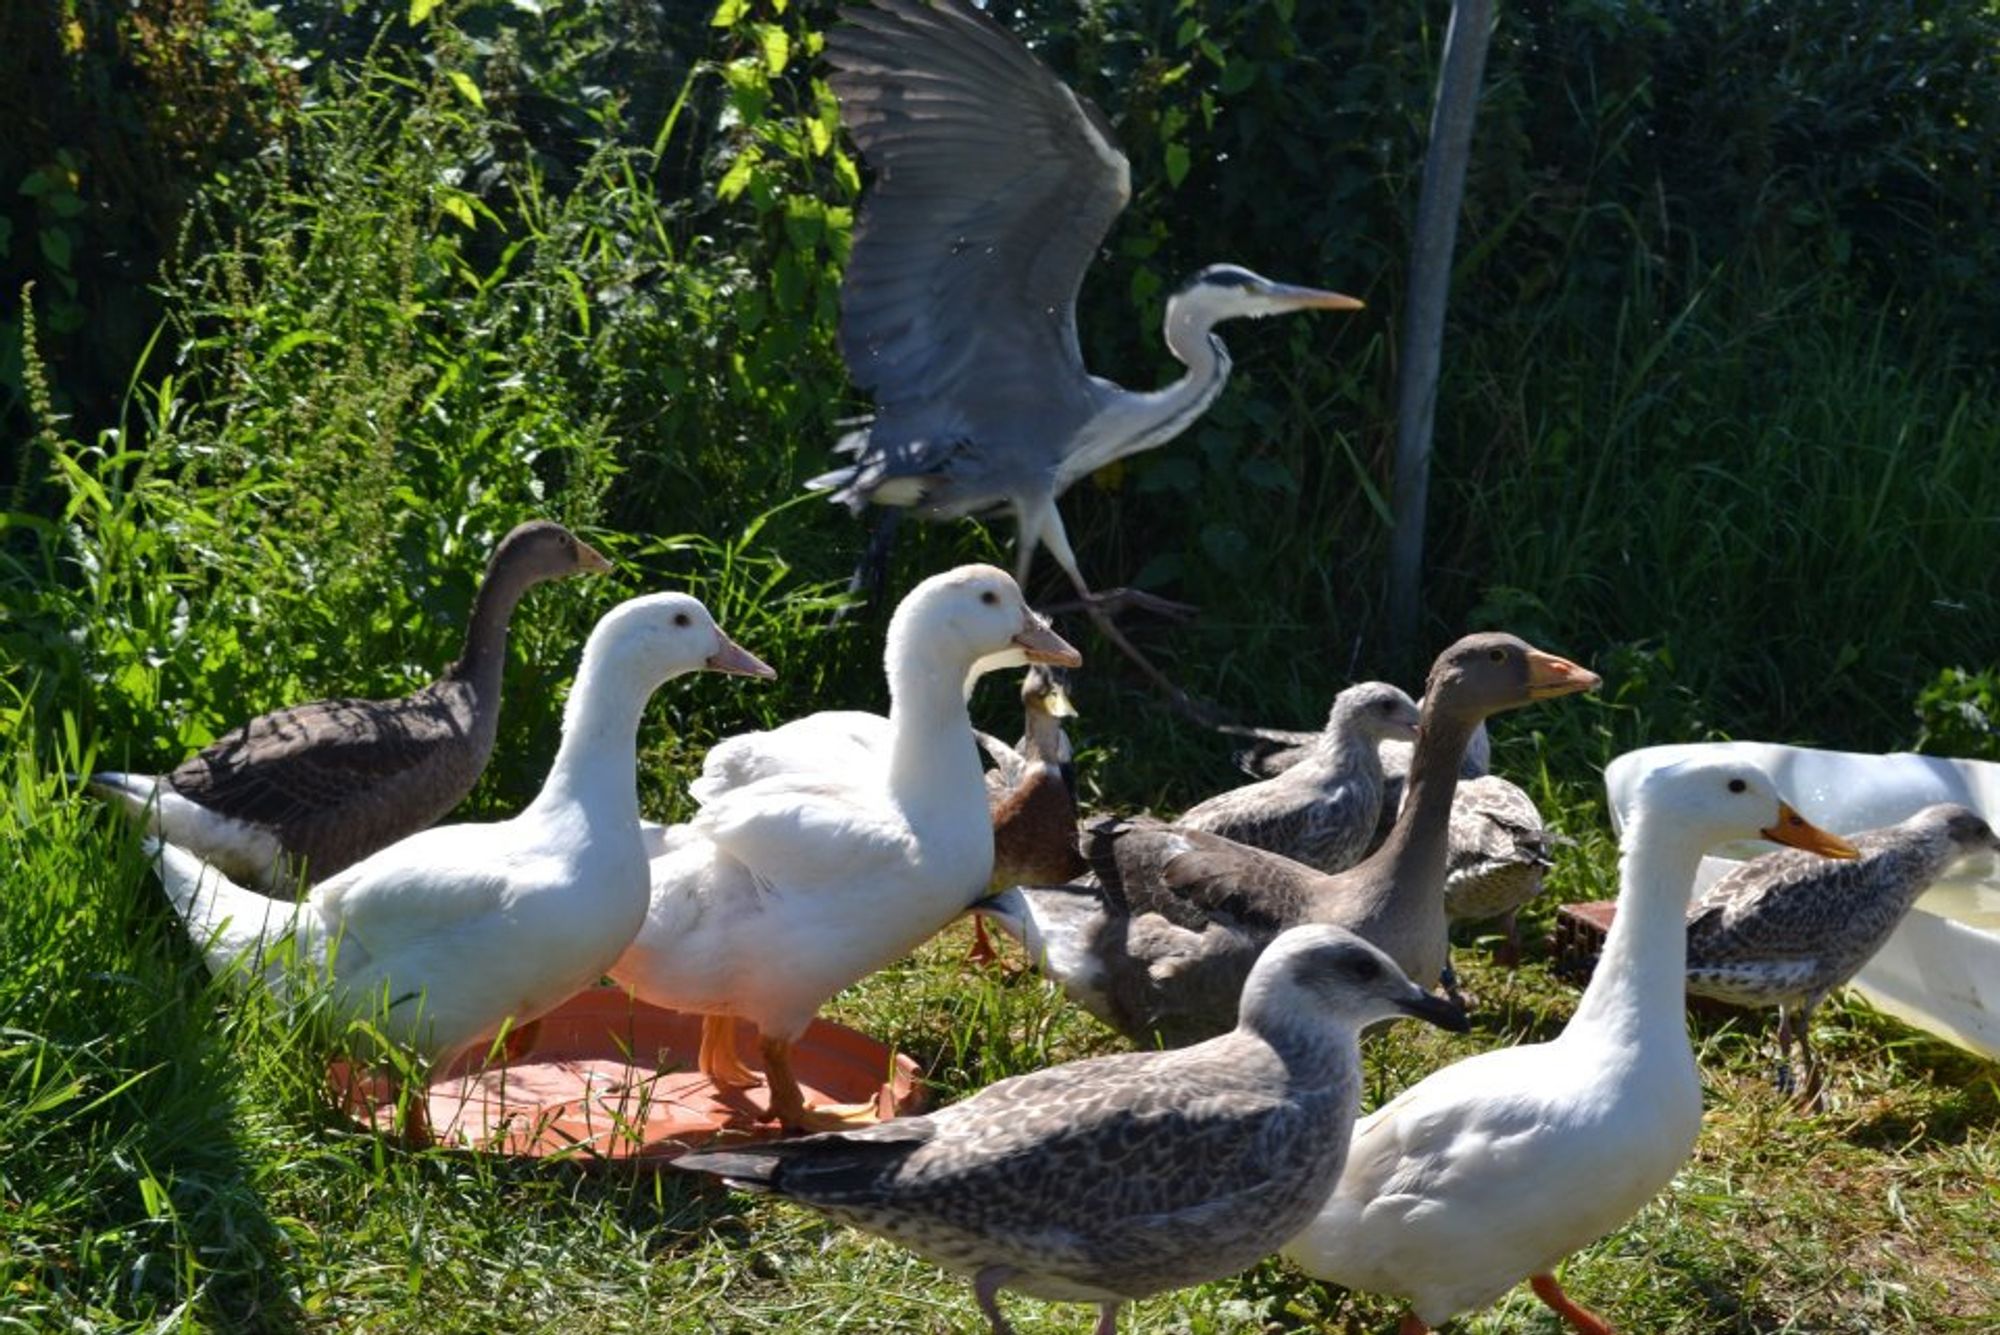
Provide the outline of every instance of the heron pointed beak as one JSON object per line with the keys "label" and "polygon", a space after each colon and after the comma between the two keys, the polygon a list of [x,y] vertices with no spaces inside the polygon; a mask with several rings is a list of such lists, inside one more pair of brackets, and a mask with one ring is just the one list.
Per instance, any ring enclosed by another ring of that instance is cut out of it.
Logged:
{"label": "heron pointed beak", "polygon": [[1042,699],[1042,706],[1045,712],[1053,718],[1066,719],[1078,717],[1077,712],[1067,693],[1061,685],[1052,683]]}
{"label": "heron pointed beak", "polygon": [[577,540],[579,563],[579,571],[583,573],[608,573],[614,568],[612,562],[587,543]]}
{"label": "heron pointed beak", "polygon": [[1027,611],[1022,629],[1011,638],[1010,643],[1023,652],[1030,663],[1044,663],[1067,667],[1079,667],[1082,662],[1081,653],[1055,633],[1048,623],[1032,611]]}
{"label": "heron pointed beak", "polygon": [[1789,804],[1780,801],[1777,823],[1760,831],[1763,837],[1774,842],[1839,860],[1851,860],[1859,857],[1859,850],[1850,841],[1810,823]]}
{"label": "heron pointed beak", "polygon": [[723,646],[705,660],[704,666],[709,670],[764,679],[774,679],[778,675],[773,668],[718,631]]}
{"label": "heron pointed beak", "polygon": [[1530,700],[1541,700],[1596,689],[1603,683],[1598,675],[1566,659],[1534,649],[1529,649],[1527,655],[1529,672],[1528,689]]}
{"label": "heron pointed beak", "polygon": [[1312,309],[1355,310],[1365,309],[1365,303],[1360,299],[1337,292],[1281,283],[1271,283],[1263,294],[1281,311]]}

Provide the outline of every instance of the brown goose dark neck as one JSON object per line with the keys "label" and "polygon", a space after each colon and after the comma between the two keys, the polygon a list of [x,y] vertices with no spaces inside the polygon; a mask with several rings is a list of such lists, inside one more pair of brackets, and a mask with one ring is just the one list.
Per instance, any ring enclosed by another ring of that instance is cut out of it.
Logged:
{"label": "brown goose dark neck", "polygon": [[535,578],[518,563],[509,563],[502,557],[491,563],[474,597],[461,657],[445,673],[446,678],[467,682],[481,695],[498,693],[507,651],[509,627],[514,609]]}
{"label": "brown goose dark neck", "polygon": [[1410,762],[1403,805],[1385,843],[1364,866],[1387,867],[1387,875],[1380,878],[1385,887],[1403,883],[1442,884],[1449,843],[1449,819],[1463,755],[1479,720],[1454,717],[1426,708]]}

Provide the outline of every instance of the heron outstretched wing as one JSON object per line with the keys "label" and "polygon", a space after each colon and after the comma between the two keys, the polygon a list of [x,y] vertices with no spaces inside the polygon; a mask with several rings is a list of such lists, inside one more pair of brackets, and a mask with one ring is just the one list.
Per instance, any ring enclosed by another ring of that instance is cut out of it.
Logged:
{"label": "heron outstretched wing", "polygon": [[876,177],[861,210],[842,294],[841,349],[851,375],[878,403],[862,462],[873,454],[875,475],[904,476],[947,470],[1004,490],[1008,474],[1049,471],[1105,393],[1084,368],[1075,325],[1075,304],[1083,274],[1129,194],[1129,169],[1101,112],[1072,91],[1001,26],[962,0],[877,0],[874,8],[851,8],[828,37],[826,51],[844,123]]}

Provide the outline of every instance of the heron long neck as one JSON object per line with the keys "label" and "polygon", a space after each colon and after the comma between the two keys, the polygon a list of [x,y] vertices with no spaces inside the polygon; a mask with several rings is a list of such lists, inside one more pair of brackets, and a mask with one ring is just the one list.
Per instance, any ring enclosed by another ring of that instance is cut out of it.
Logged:
{"label": "heron long neck", "polygon": [[1180,379],[1158,390],[1140,393],[1111,388],[1111,401],[1088,426],[1076,448],[1062,461],[1059,491],[1078,479],[1113,461],[1164,444],[1183,432],[1208,409],[1225,385],[1232,366],[1226,347],[1212,331],[1215,318],[1198,306],[1170,303],[1163,334],[1169,351],[1189,369]]}
{"label": "heron long neck", "polygon": [[1685,911],[1702,854],[1699,842],[1672,828],[1672,822],[1654,819],[1641,804],[1626,832],[1620,863],[1620,889],[1615,916],[1592,977],[1570,1025],[1636,1037],[1673,1038],[1686,1047],[1684,1008],[1686,949]]}

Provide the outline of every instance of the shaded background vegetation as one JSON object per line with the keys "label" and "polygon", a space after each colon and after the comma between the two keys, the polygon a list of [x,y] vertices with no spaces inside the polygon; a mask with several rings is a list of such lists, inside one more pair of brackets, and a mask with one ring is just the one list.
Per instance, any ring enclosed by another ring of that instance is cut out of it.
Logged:
{"label": "shaded background vegetation", "polygon": [[[717,576],[707,543],[731,544],[777,595],[815,603],[848,568],[861,532],[832,506],[791,504],[741,542],[752,518],[793,498],[855,401],[832,348],[838,273],[859,182],[813,62],[826,5],[599,3],[254,5],[238,0],[63,1],[8,9],[4,221],[5,411],[13,438],[6,645],[38,694],[143,761],[164,761],[258,704],[318,691],[389,691],[445,654],[486,544],[520,515],[547,511],[612,534],[633,586]],[[1633,709],[1610,744],[1714,730],[1881,749],[1915,740],[1914,698],[1944,670],[1991,667],[1996,410],[1995,16],[1990,3],[1662,6],[1598,2],[1508,6],[1498,29],[1469,184],[1442,390],[1425,646],[1473,626],[1506,625],[1594,661]],[[1365,294],[1366,314],[1231,327],[1237,382],[1189,438],[1079,487],[1067,504],[1089,570],[1203,603],[1201,623],[1154,644],[1192,686],[1264,721],[1307,718],[1341,681],[1391,661],[1379,633],[1393,336],[1443,7],[1150,2],[1003,6],[1003,16],[1115,116],[1138,191],[1083,293],[1090,364],[1132,384],[1174,374],[1156,332],[1166,290],[1216,257]],[[872,648],[821,626],[848,654],[810,654],[771,707],[870,685]],[[588,614],[580,597],[531,620],[527,671],[552,670]],[[966,526],[905,542],[901,578],[996,548]],[[1121,796],[1173,795],[1173,744]],[[40,375],[22,361],[23,281],[32,280]]]}
{"label": "shaded background vegetation", "polygon": [[[451,657],[491,542],[534,513],[574,523],[620,562],[615,578],[541,590],[522,608],[501,745],[472,809],[512,811],[541,777],[583,629],[616,598],[669,583],[694,588],[783,678],[755,693],[697,680],[656,705],[642,781],[651,814],[678,814],[689,769],[715,735],[818,707],[879,704],[879,623],[830,619],[863,534],[843,510],[797,494],[857,401],[833,350],[838,280],[861,178],[813,70],[830,4],[613,0],[32,0],[0,7],[0,486],[0,725],[12,744],[0,830],[17,878],[0,918],[0,1202],[19,1206],[0,1274],[107,1319],[158,1320],[191,1304],[218,1325],[265,1330],[332,1320],[364,1298],[296,1280],[372,1244],[360,1192],[352,1240],[303,1230],[295,1187],[239,1142],[274,1137],[309,1159],[319,1090],[289,1049],[234,1068],[267,1019],[181,1013],[199,966],[172,944],[122,838],[68,796],[61,769],[164,766],[253,711],[313,695],[400,693]],[[1469,628],[1506,626],[1605,672],[1603,703],[1537,711],[1500,730],[1501,768],[1532,774],[1570,832],[1596,831],[1595,765],[1631,744],[1717,734],[1998,756],[2000,228],[2000,14],[1990,0],[1705,4],[1528,0],[1501,8],[1466,196],[1441,391],[1423,655]],[[1086,570],[1202,604],[1192,627],[1136,632],[1192,688],[1261,723],[1305,724],[1350,677],[1387,670],[1381,611],[1395,328],[1445,5],[1142,0],[1094,5],[1041,0],[994,8],[1111,115],[1134,166],[1135,196],[1083,291],[1083,341],[1093,370],[1139,385],[1176,373],[1157,336],[1165,293],[1199,264],[1224,259],[1366,296],[1366,313],[1228,328],[1237,378],[1188,437],[1079,486],[1064,504]],[[1228,780],[1220,740],[1177,725],[1080,625],[1085,780],[1100,803],[1173,807]],[[897,585],[961,559],[1006,559],[993,534],[964,525],[905,534]],[[387,1170],[395,1190],[457,1173],[418,1159]],[[563,1185],[477,1182],[511,1207]],[[1009,693],[988,688],[983,720],[1010,731]]]}

